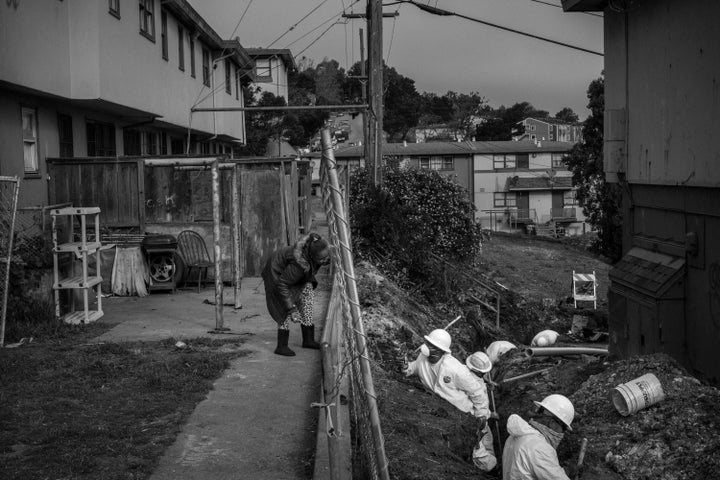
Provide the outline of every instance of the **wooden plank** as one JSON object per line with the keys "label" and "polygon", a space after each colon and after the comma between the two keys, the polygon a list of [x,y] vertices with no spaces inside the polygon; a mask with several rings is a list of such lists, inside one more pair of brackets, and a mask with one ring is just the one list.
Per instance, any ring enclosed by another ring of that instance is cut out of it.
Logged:
{"label": "wooden plank", "polygon": [[241,170],[241,190],[240,194],[242,205],[242,240],[244,248],[243,252],[245,269],[244,274],[249,277],[261,275],[262,269],[267,258],[271,253],[281,247],[286,245],[286,239],[284,235],[280,188],[280,178],[278,170],[253,170]]}

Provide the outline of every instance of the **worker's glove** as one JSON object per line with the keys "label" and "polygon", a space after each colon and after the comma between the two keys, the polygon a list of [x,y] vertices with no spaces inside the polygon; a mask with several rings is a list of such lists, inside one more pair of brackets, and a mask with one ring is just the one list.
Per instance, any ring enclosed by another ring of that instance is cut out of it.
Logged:
{"label": "worker's glove", "polygon": [[295,308],[288,313],[287,318],[289,320],[294,323],[300,323],[301,321],[301,317],[299,313]]}
{"label": "worker's glove", "polygon": [[403,372],[407,378],[413,375],[413,372],[411,367],[410,364],[407,364]]}
{"label": "worker's glove", "polygon": [[483,430],[484,430],[487,423],[487,419],[483,417],[482,417],[478,419],[477,427],[478,435],[480,435]]}

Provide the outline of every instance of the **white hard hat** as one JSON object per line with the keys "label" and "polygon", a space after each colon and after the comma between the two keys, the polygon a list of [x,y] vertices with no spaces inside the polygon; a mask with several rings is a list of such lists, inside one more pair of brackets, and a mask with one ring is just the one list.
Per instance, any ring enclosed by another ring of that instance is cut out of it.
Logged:
{"label": "white hard hat", "polygon": [[544,330],[537,334],[533,339],[531,343],[531,346],[543,347],[553,345],[556,341],[558,337],[558,332],[551,330]]}
{"label": "white hard hat", "polygon": [[492,363],[496,363],[499,357],[508,351],[517,348],[515,345],[507,341],[500,340],[492,342],[486,349],[486,352],[489,358]]}
{"label": "white hard hat", "polygon": [[553,415],[565,425],[568,430],[572,431],[571,424],[574,418],[574,408],[570,400],[565,396],[557,394],[551,394],[543,399],[542,402],[533,401],[535,405],[543,408]]}
{"label": "white hard hat", "polygon": [[451,338],[450,334],[446,330],[442,329],[436,329],[431,332],[428,335],[424,336],[425,340],[448,354],[450,352]]}
{"label": "white hard hat", "polygon": [[471,355],[466,358],[466,364],[469,369],[473,371],[481,373],[485,373],[489,372],[492,368],[492,363],[489,357],[484,352],[478,351]]}

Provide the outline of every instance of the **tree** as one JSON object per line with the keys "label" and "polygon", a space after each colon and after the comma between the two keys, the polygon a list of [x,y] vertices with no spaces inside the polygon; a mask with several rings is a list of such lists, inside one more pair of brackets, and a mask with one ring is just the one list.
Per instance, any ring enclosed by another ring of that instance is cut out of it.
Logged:
{"label": "tree", "polygon": [[397,138],[402,141],[407,139],[407,135],[410,129],[416,126],[420,117],[421,98],[416,90],[414,81],[398,73],[394,68],[385,66],[383,77],[384,91],[384,109],[383,126],[390,139]]}
{"label": "tree", "polygon": [[518,123],[527,118],[546,118],[550,115],[547,111],[535,109],[529,102],[519,102],[508,108],[502,106],[486,115],[486,120],[476,128],[476,140],[481,141],[507,141],[512,140],[513,135],[518,135],[524,133],[524,128]]}
{"label": "tree", "polygon": [[562,121],[573,124],[579,122],[579,118],[577,114],[569,107],[565,107],[555,114],[555,118]]}
{"label": "tree", "polygon": [[453,106],[452,119],[448,124],[456,133],[456,140],[472,138],[476,124],[479,120],[484,112],[488,110],[486,99],[474,91],[469,94],[457,93],[449,90],[445,96]]}
{"label": "tree", "polygon": [[619,260],[622,254],[622,218],[621,214],[622,192],[618,184],[607,183],[605,176],[603,158],[604,78],[600,77],[590,83],[587,92],[591,114],[582,125],[583,141],[575,145],[566,159],[566,164],[573,174],[573,185],[577,187],[577,198],[589,223],[594,227],[598,235],[593,247],[599,253],[614,261]]}

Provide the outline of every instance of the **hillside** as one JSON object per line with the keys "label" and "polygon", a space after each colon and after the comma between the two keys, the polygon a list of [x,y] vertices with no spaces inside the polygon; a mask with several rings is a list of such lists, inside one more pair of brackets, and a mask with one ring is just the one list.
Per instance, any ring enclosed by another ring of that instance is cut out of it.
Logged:
{"label": "hillside", "polygon": [[[534,334],[548,327],[562,334],[557,344],[572,345],[589,339],[570,334],[574,314],[590,318],[588,334],[607,332],[607,264],[576,246],[524,236],[494,236],[483,245],[482,278],[502,290],[500,329],[496,328],[494,314],[481,306],[431,305],[393,284],[369,263],[360,261],[356,271],[373,366],[373,373],[392,479],[487,479],[471,463],[470,456],[475,436],[471,420],[442,399],[427,392],[417,377],[405,378],[402,372],[406,359],[414,357],[423,335],[435,328],[442,328],[460,314],[464,318],[448,329],[453,337],[452,353],[460,360],[495,340],[509,340],[520,347],[528,344]],[[622,361],[595,356],[529,357],[521,351],[505,357],[495,372],[505,378],[547,368],[547,372],[499,386],[493,394],[501,420],[492,432],[499,432],[500,444],[505,444],[505,421],[511,413],[523,414],[548,393],[563,393],[575,403],[576,415],[573,433],[567,434],[558,451],[562,466],[576,463],[582,437],[589,440],[581,479],[667,479],[712,478],[720,465],[717,403],[720,399],[719,391],[696,380],[666,355],[656,355]],[[659,378],[667,397],[661,402],[626,418],[621,416],[613,406],[609,393],[615,386],[651,372]],[[597,273],[600,299],[597,310],[575,310],[569,302],[572,271]]]}

